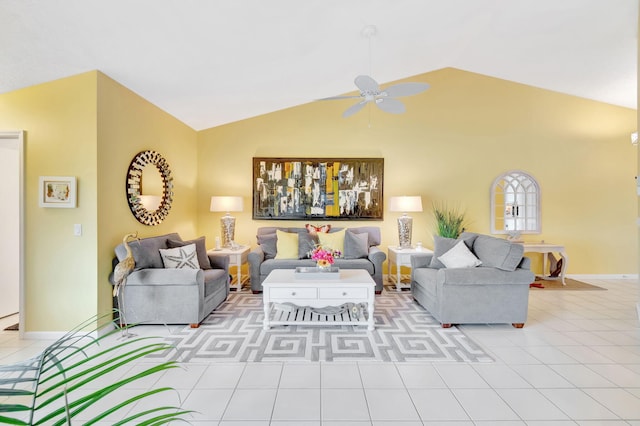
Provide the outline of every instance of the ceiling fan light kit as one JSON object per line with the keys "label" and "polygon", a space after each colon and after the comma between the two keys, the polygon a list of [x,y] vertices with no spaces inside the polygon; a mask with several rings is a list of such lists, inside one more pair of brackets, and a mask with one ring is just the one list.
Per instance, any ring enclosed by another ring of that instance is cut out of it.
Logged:
{"label": "ceiling fan light kit", "polygon": [[[360,99],[359,102],[353,105],[343,112],[342,117],[346,118],[355,114],[361,110],[366,104],[371,103],[375,104],[378,108],[385,112],[395,114],[400,114],[406,112],[406,107],[397,97],[411,96],[425,91],[430,87],[428,83],[417,82],[401,83],[390,86],[383,90],[373,78],[367,75],[360,75],[355,78],[354,82],[360,93],[359,95],[349,96],[336,96],[319,99],[322,100]],[[362,35],[370,39],[377,34],[377,28],[373,25],[366,25],[362,31]]]}

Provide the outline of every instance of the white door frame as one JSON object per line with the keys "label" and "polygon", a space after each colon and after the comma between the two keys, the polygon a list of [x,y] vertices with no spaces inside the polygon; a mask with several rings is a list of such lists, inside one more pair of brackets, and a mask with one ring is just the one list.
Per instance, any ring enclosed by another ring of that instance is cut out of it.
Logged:
{"label": "white door frame", "polygon": [[0,131],[0,145],[14,147],[17,141],[18,156],[19,186],[19,200],[18,204],[19,220],[19,239],[18,243],[19,261],[19,267],[18,271],[19,277],[19,338],[22,339],[25,333],[24,326],[25,311],[24,284],[24,262],[25,258],[24,237],[25,239],[24,230],[25,213],[24,206],[24,175],[25,171],[24,162],[24,130],[18,130],[16,131]]}

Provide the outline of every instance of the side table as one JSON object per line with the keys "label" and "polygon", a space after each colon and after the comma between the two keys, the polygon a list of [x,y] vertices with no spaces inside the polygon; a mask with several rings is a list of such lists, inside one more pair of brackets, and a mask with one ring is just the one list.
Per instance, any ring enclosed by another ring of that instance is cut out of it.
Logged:
{"label": "side table", "polygon": [[[248,255],[250,248],[249,246],[240,246],[235,249],[230,248],[212,249],[207,251],[207,255],[222,256],[229,256],[230,266],[236,266],[236,275],[235,282],[237,291],[241,290],[243,282],[242,271],[242,265],[247,263]],[[229,288],[234,289],[233,284]],[[247,275],[244,280],[248,279]]]}
{"label": "side table", "polygon": [[404,288],[410,288],[410,283],[402,283],[401,274],[401,266],[411,267],[411,255],[418,254],[433,254],[433,251],[425,248],[418,249],[411,247],[413,248],[388,247],[388,274],[390,281],[392,278],[392,266],[395,265],[396,269],[395,282],[396,290],[400,291]]}

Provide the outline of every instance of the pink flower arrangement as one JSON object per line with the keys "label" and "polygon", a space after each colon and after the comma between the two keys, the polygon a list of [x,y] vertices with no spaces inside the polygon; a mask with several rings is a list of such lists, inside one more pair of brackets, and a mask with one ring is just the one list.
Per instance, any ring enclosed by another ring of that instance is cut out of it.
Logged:
{"label": "pink flower arrangement", "polygon": [[343,254],[338,250],[333,250],[319,246],[312,250],[311,255],[311,259],[316,260],[318,267],[328,267],[334,263],[336,257],[339,257]]}

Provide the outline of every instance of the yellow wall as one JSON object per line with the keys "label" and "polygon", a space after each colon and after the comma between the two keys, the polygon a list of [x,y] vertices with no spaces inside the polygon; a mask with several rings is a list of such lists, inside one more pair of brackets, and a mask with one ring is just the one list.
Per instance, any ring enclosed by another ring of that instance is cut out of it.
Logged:
{"label": "yellow wall", "polygon": [[[172,232],[177,232],[185,239],[196,237],[196,222],[195,218],[197,169],[193,166],[197,161],[197,136],[194,130],[105,75],[98,72],[98,159],[97,166],[99,179],[98,186],[99,193],[97,214],[99,270],[97,275],[99,312],[105,312],[112,307],[111,288],[107,278],[110,273],[114,247],[119,244],[125,234],[137,231],[140,238]],[[159,226],[147,226],[139,223],[130,212],[125,191],[126,177],[129,164],[137,153],[146,150],[156,150],[167,160],[172,172],[174,187],[174,200],[170,213]]]}
{"label": "yellow wall", "polygon": [[[0,129],[26,129],[26,195],[25,318],[24,331],[66,331],[94,315],[111,311],[111,286],[108,281],[114,249],[126,232],[138,231],[141,237],[176,231],[186,238],[195,237],[196,169],[197,140],[195,131],[103,74],[95,71],[0,95]],[[125,192],[125,184],[128,165],[136,153],[150,148],[161,153],[169,163],[174,177],[174,205],[169,215],[161,225],[154,227],[142,225],[129,212]],[[37,198],[38,177],[45,175],[77,176],[78,184],[78,207],[74,209],[50,209],[38,207]],[[83,224],[83,236],[72,236],[75,223]]]}
{"label": "yellow wall", "polygon": [[[0,95],[0,129],[26,129],[25,146],[25,213],[25,330],[66,330],[96,314],[97,289],[94,281],[97,269],[96,254],[97,231],[95,224],[97,195],[96,148],[96,73],[91,72]],[[45,175],[77,177],[78,209],[42,208],[38,206],[38,178]],[[83,224],[83,237],[74,237],[73,224]]]}
{"label": "yellow wall", "polygon": [[[97,313],[111,308],[110,286],[107,281],[113,250],[125,233],[138,230],[142,237],[177,231],[186,239],[205,234],[211,247],[214,237],[220,235],[219,214],[209,212],[210,195],[243,195],[246,211],[237,214],[236,241],[255,245],[256,227],[305,223],[251,220],[252,162],[253,156],[333,157],[381,157],[385,159],[384,199],[397,195],[422,195],[426,212],[414,214],[414,239],[431,248],[433,226],[429,209],[432,199],[458,203],[467,210],[470,230],[489,233],[489,189],[494,177],[510,169],[523,169],[538,179],[542,190],[542,234],[527,239],[564,243],[570,256],[569,274],[637,274],[636,201],[637,148],[629,144],[629,134],[636,129],[636,111],[551,92],[455,69],[444,69],[407,80],[427,81],[433,86],[426,93],[405,99],[407,114],[391,115],[367,108],[349,119],[339,117],[350,101],[316,102],[200,132],[195,131],[106,76],[95,71],[0,95],[0,129],[26,129],[25,226],[26,232],[25,331],[64,331]],[[128,211],[125,192],[126,170],[134,155],[143,149],[156,149],[168,160],[174,175],[174,205],[167,219],[158,227],[140,225]],[[38,176],[69,175],[78,177],[78,209],[44,209],[37,205]],[[397,244],[396,213],[385,212],[384,222],[333,222],[337,226],[379,225],[383,230],[383,247]],[[75,223],[83,224],[83,237],[72,236]]]}
{"label": "yellow wall", "polygon": [[[219,234],[219,214],[208,212],[210,195],[243,195],[246,211],[237,214],[236,241],[254,244],[256,227],[284,224],[300,225],[305,222],[253,221],[251,217],[252,157],[266,156],[279,157],[383,157],[385,161],[384,192],[386,202],[393,195],[422,195],[425,212],[414,214],[413,242],[422,241],[426,247],[433,247],[430,204],[434,200],[457,203],[467,211],[470,231],[490,233],[490,185],[499,174],[512,169],[521,169],[533,175],[542,187],[542,234],[523,236],[528,241],[545,241],[565,244],[570,258],[568,274],[637,274],[636,207],[635,197],[636,149],[629,142],[629,136],[636,126],[636,111],[449,68],[414,77],[406,81],[426,81],[432,85],[426,93],[403,99],[408,109],[404,115],[393,115],[367,108],[346,120],[340,115],[353,101],[316,102],[199,132],[198,222],[200,232],[210,240]],[[384,222],[333,222],[336,226],[372,224],[383,227],[383,246],[397,245],[396,213],[385,212]]]}

